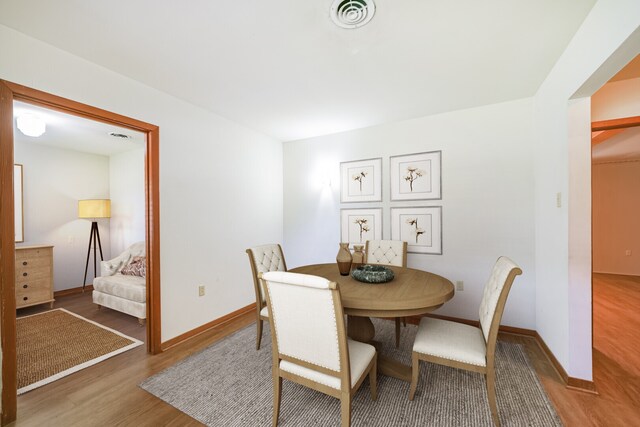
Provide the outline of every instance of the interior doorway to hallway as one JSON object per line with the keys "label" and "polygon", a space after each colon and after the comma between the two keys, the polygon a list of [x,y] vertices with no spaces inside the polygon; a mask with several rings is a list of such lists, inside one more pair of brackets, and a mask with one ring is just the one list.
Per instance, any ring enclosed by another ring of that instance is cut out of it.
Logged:
{"label": "interior doorway to hallway", "polygon": [[592,290],[593,312],[593,370],[594,380],[602,398],[618,409],[615,418],[620,425],[640,417],[640,410],[637,406],[637,391],[640,387],[640,356],[636,353],[640,343],[640,239],[640,167],[640,56],[638,56],[592,96],[592,215],[593,283]]}

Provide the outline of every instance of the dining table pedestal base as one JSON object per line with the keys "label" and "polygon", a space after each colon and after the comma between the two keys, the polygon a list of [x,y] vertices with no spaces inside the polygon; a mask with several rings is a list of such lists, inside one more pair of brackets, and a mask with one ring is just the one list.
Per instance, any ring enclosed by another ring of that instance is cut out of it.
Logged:
{"label": "dining table pedestal base", "polygon": [[373,339],[375,335],[375,329],[373,323],[369,317],[357,316],[353,316],[349,315],[348,318],[347,331],[347,335],[353,340],[366,343],[370,343]]}
{"label": "dining table pedestal base", "polygon": [[378,372],[384,375],[396,378],[410,383],[412,375],[412,367],[384,355],[377,349],[381,347],[380,343],[373,341],[375,342],[370,343],[376,347],[378,356],[377,360],[378,366]]}
{"label": "dining table pedestal base", "polygon": [[378,372],[384,375],[393,377],[407,382],[411,382],[411,366],[402,363],[392,358],[386,356],[381,353],[382,343],[374,340],[375,332],[375,328],[370,318],[362,316],[348,316],[348,320],[347,333],[350,338],[357,341],[368,343],[375,346],[378,354],[377,361],[377,366]]}

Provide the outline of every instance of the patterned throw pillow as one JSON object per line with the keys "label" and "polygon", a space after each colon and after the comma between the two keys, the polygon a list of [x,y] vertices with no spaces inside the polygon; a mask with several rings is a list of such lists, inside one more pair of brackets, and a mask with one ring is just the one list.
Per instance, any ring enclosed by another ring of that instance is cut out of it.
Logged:
{"label": "patterned throw pillow", "polygon": [[121,274],[125,275],[129,275],[142,277],[146,276],[146,256],[136,256],[132,258],[129,264],[122,268]]}

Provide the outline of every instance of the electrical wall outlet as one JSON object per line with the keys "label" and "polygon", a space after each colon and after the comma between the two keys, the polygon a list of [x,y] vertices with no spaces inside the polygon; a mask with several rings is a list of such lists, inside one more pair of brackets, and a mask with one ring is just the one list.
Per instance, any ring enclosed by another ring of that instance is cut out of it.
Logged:
{"label": "electrical wall outlet", "polygon": [[628,249],[625,251],[625,255],[627,256],[631,256],[632,255],[632,251]]}
{"label": "electrical wall outlet", "polygon": [[198,289],[199,293],[200,298],[201,297],[205,295],[205,286],[203,285],[199,285]]}
{"label": "electrical wall outlet", "polygon": [[456,284],[456,291],[464,291],[464,282],[462,281],[457,281]]}

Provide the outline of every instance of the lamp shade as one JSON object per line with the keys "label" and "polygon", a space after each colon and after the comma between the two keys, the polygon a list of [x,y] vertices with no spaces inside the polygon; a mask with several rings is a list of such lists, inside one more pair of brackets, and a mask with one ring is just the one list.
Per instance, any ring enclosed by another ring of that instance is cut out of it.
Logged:
{"label": "lamp shade", "polygon": [[92,199],[90,200],[80,200],[78,203],[78,218],[110,218],[110,199]]}

